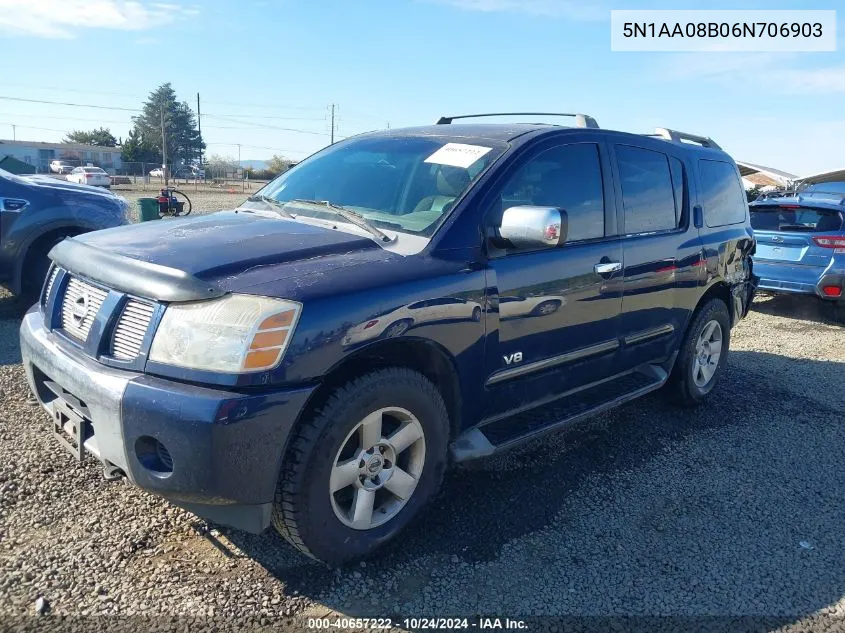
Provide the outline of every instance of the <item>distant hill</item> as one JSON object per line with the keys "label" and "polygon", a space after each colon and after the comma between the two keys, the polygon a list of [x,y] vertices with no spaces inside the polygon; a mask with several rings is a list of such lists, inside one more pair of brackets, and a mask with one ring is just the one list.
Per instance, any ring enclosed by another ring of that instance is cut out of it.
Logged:
{"label": "distant hill", "polygon": [[268,167],[269,161],[265,160],[241,160],[240,163],[242,167],[247,168],[251,168],[259,170],[261,169],[265,169]]}

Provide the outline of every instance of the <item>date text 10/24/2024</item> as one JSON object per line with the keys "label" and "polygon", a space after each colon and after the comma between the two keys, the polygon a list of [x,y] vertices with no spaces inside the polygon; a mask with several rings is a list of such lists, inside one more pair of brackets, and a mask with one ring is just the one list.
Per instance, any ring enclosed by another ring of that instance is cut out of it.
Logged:
{"label": "date text 10/24/2024", "polygon": [[418,617],[405,618],[309,618],[307,622],[307,628],[311,630],[386,630],[398,627],[413,630],[524,630],[529,628],[524,620],[493,617],[466,618]]}

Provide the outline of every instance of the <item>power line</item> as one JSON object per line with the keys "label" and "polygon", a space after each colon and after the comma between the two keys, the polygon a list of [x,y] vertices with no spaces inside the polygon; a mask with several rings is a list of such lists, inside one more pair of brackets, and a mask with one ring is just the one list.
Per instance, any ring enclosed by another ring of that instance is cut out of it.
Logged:
{"label": "power line", "polygon": [[312,117],[292,117],[269,115],[254,115],[232,114],[226,114],[224,115],[215,115],[218,116],[222,116],[230,118],[251,119],[265,119],[280,120],[303,121],[327,121],[325,117],[316,118]]}
{"label": "power line", "polygon": [[67,130],[62,130],[32,126],[24,125],[8,122],[0,122],[0,125],[8,125],[14,128],[32,129],[36,130],[45,131],[57,132],[65,134],[70,132]]}
{"label": "power line", "polygon": [[[11,101],[52,105],[61,105],[71,107],[79,107],[130,112],[143,112],[142,108],[130,108],[119,106],[107,106],[96,104],[89,104],[46,100],[42,99],[31,99],[16,97],[4,96],[0,96],[0,99]],[[204,116],[213,116],[237,119],[265,119],[286,120],[309,121],[326,121],[327,117],[295,117],[271,115],[266,115],[235,113],[208,113]],[[374,117],[368,120],[375,120]],[[362,119],[355,119],[359,121]]]}
{"label": "power line", "polygon": [[[82,107],[109,110],[136,112],[142,112],[138,109],[133,109],[114,106],[103,106],[91,104],[83,104],[67,102],[60,102],[19,98],[15,97],[0,96],[0,100],[6,100],[20,102],[59,105],[74,107]],[[253,127],[273,129],[284,131],[323,136],[329,136],[328,133],[315,131],[281,127],[265,124],[252,123],[248,121],[240,120],[234,117],[227,115],[221,115],[205,114],[206,117],[223,119],[247,124]]]}
{"label": "power line", "polygon": [[[78,121],[103,124],[127,125],[132,126],[131,120],[110,120],[106,119],[64,116],[15,113],[0,113],[0,116],[12,118],[37,119],[50,119],[57,120]],[[255,127],[222,126],[210,125],[204,125],[205,129],[226,130],[251,130]],[[20,127],[29,127],[21,125]],[[69,130],[60,130],[66,132]]]}
{"label": "power line", "polygon": [[54,101],[30,99],[4,96],[0,96],[0,100],[5,100],[19,102],[44,104],[57,105],[61,105],[73,107],[82,107],[109,110],[115,110],[133,112],[140,112],[141,110],[134,108],[129,108],[113,106],[105,106],[89,104],[82,104],[66,102],[58,102]]}
{"label": "power line", "polygon": [[82,121],[98,123],[105,123],[124,124],[128,122],[125,120],[109,120],[88,118],[84,118],[69,116],[42,115],[38,114],[10,113],[0,113],[0,116],[24,118],[49,119],[76,121]]}
{"label": "power line", "polygon": [[252,122],[237,119],[226,115],[219,115],[205,114],[204,116],[208,118],[220,119],[227,121],[232,121],[246,124],[253,127],[264,129],[270,129],[320,136],[330,136],[330,134],[323,132],[319,132],[311,130],[307,130],[292,128],[282,127],[266,124],[250,123]]}
{"label": "power line", "polygon": [[[207,117],[216,118],[245,124],[253,127],[273,129],[284,131],[322,136],[332,136],[327,132],[321,132],[296,128],[279,127],[264,123],[253,123],[246,119],[255,118],[264,119],[269,117],[250,115],[224,114],[214,114],[208,113],[203,116]],[[0,100],[51,105],[60,105],[70,107],[78,107],[138,113],[144,111],[141,109],[116,106],[106,106],[94,104],[87,104],[23,98],[4,96],[0,96]],[[326,119],[309,119],[317,121],[323,121]],[[333,111],[336,106],[332,105]]]}
{"label": "power line", "polygon": [[242,104],[231,102],[211,101],[207,101],[208,104],[217,105],[222,105],[245,108],[271,109],[286,110],[320,111],[324,111],[326,106],[289,106],[275,105],[253,104]]}
{"label": "power line", "polygon": [[274,147],[258,146],[240,143],[212,142],[214,143],[205,143],[208,145],[216,145],[229,146],[233,147],[238,146],[251,149],[259,149],[271,151],[275,151],[285,153],[311,153],[311,150],[287,149]]}
{"label": "power line", "polygon": [[52,86],[12,83],[4,82],[4,86],[9,87],[35,89],[36,90],[45,90],[55,92],[71,92],[87,94],[96,94],[116,96],[123,96],[133,98],[144,98],[139,95],[114,91],[92,90],[85,88],[63,88]]}
{"label": "power line", "polygon": [[[128,97],[134,99],[146,99],[148,95],[142,95],[131,93],[115,91],[93,90],[86,88],[69,88],[41,85],[14,83],[3,82],[5,87],[24,88],[36,90],[44,90],[54,92],[66,92],[88,94],[93,94]],[[244,104],[233,102],[211,100],[213,101],[206,101],[206,104],[217,105],[225,105],[246,108],[285,110],[316,111],[321,111],[325,110],[325,106],[290,106],[282,105]]]}

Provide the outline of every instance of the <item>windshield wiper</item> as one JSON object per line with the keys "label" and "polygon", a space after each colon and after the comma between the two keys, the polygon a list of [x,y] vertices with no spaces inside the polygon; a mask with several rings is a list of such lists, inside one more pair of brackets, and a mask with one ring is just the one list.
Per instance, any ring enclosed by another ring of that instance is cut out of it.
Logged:
{"label": "windshield wiper", "polygon": [[284,204],[297,204],[302,205],[315,206],[332,211],[349,221],[351,223],[367,231],[374,236],[384,242],[388,242],[392,241],[390,237],[377,228],[366,219],[362,214],[337,204],[327,201],[300,199],[293,199]]}
{"label": "windshield wiper", "polygon": [[258,202],[262,202],[274,208],[279,214],[289,218],[295,218],[295,215],[292,214],[285,209],[285,203],[279,201],[269,196],[261,194],[252,194],[246,201]]}

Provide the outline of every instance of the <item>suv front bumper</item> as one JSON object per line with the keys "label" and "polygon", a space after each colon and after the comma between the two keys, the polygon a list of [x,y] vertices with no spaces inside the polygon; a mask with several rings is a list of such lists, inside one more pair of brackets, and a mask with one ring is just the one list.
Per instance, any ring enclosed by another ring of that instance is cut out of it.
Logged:
{"label": "suv front bumper", "polygon": [[[212,521],[257,533],[269,526],[273,497],[288,436],[315,387],[247,394],[207,388],[106,367],[76,351],[45,328],[41,314],[34,308],[24,316],[20,331],[22,359],[31,390],[50,417],[66,428],[81,426],[84,449],[105,464],[119,467],[132,483]],[[150,450],[157,445],[167,450]]]}

